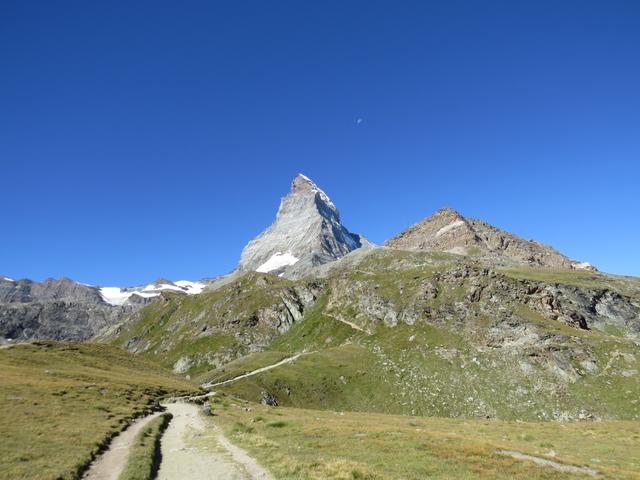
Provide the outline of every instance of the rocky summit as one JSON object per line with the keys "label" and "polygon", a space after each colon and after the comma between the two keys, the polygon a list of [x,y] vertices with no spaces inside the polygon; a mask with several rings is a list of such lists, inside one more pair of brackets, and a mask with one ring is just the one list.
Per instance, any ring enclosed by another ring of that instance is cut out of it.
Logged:
{"label": "rocky summit", "polygon": [[384,245],[393,248],[414,251],[439,251],[481,257],[501,263],[514,263],[538,266],[561,268],[595,270],[591,264],[570,259],[551,247],[532,240],[527,240],[493,226],[481,220],[467,218],[451,208],[443,208],[408,228],[385,242]]}
{"label": "rocky summit", "polygon": [[351,233],[341,224],[339,211],[327,194],[306,176],[299,174],[293,180],[290,192],[282,199],[275,220],[272,225],[250,242],[243,250],[238,267],[238,272],[256,271],[292,277],[298,276],[314,266],[323,264],[337,259],[369,243],[359,235]]}

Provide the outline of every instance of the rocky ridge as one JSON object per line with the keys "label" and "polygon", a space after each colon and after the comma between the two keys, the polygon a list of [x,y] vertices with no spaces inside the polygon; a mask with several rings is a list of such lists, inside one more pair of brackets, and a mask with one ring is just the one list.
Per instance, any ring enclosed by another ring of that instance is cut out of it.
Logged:
{"label": "rocky ridge", "polygon": [[560,268],[595,270],[589,263],[572,260],[551,247],[542,244],[533,240],[527,240],[500,229],[480,220],[466,218],[452,208],[443,208],[424,219],[409,227],[399,234],[384,242],[385,246],[402,250],[421,251],[440,251],[465,255],[480,256],[499,263],[516,263],[537,266]]}

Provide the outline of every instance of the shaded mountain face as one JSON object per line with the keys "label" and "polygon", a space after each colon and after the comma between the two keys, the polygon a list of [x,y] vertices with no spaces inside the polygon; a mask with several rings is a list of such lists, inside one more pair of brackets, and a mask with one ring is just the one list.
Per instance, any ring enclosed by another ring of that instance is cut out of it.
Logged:
{"label": "shaded mountain face", "polygon": [[66,278],[50,279],[40,282],[24,279],[16,281],[0,276],[0,341],[23,341],[33,339],[86,340],[101,328],[142,306],[131,305],[115,307],[105,301],[99,288],[82,284]]}
{"label": "shaded mountain face", "polygon": [[255,271],[287,276],[298,276],[313,266],[320,265],[337,259],[356,249],[369,243],[359,235],[350,233],[341,223],[338,209],[324,192],[308,178],[300,174],[292,182],[291,190],[282,200],[274,223],[257,237],[249,242],[242,252],[238,268],[240,272]]}
{"label": "shaded mountain face", "polygon": [[27,279],[15,280],[0,276],[0,343],[7,341],[23,341],[32,339],[83,340],[90,338],[99,330],[134,312],[150,302],[164,291],[170,291],[185,294],[196,294],[201,292],[206,285],[198,282],[180,281],[175,283],[161,279],[149,285],[129,288],[109,287],[98,287],[79,283],[67,278],[55,279],[51,278],[38,282]]}
{"label": "shaded mountain face", "polygon": [[385,246],[402,250],[419,251],[440,251],[465,255],[479,256],[499,262],[526,264],[532,266],[539,266],[561,268],[595,270],[589,263],[572,260],[551,247],[532,240],[527,240],[497,228],[480,220],[466,218],[451,208],[444,208],[408,228],[384,243]]}

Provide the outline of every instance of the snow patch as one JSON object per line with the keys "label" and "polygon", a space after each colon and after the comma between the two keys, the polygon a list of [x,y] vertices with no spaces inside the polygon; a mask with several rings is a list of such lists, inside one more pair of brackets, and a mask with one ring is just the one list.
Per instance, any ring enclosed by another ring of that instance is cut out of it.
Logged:
{"label": "snow patch", "polygon": [[16,281],[8,277],[3,277],[5,281],[14,282]]}
{"label": "snow patch", "polygon": [[100,293],[104,301],[112,305],[122,305],[133,295],[137,295],[143,298],[151,298],[159,296],[162,291],[175,291],[191,295],[199,294],[203,291],[206,285],[202,283],[184,280],[178,281],[173,284],[149,284],[142,288],[122,289],[118,287],[104,287],[100,289]]}
{"label": "snow patch", "polygon": [[455,221],[450,224],[443,227],[436,232],[435,237],[438,237],[442,235],[451,230],[461,226],[464,225],[464,221],[460,220],[456,220],[458,221]]}
{"label": "snow patch", "polygon": [[594,266],[591,263],[587,262],[575,262],[571,265],[574,269],[585,270],[589,270],[593,271],[596,270]]}
{"label": "snow patch", "polygon": [[290,252],[283,253],[277,252],[269,258],[266,262],[259,266],[256,270],[258,272],[267,273],[280,268],[287,266],[293,265],[300,260]]}
{"label": "snow patch", "polygon": [[206,286],[205,284],[198,282],[193,282],[185,280],[174,282],[176,286],[182,287],[187,289],[187,294],[198,294],[202,292]]}
{"label": "snow patch", "polygon": [[104,301],[112,305],[123,305],[130,296],[131,296],[132,292],[127,292],[118,287],[100,287],[100,293]]}

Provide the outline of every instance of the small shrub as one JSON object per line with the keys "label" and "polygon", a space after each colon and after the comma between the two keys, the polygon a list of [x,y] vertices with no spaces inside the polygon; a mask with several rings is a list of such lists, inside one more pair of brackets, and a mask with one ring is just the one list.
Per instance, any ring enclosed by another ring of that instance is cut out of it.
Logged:
{"label": "small shrub", "polygon": [[277,428],[282,428],[287,426],[288,425],[287,422],[283,421],[272,421],[274,422],[269,422],[266,424],[268,427]]}

